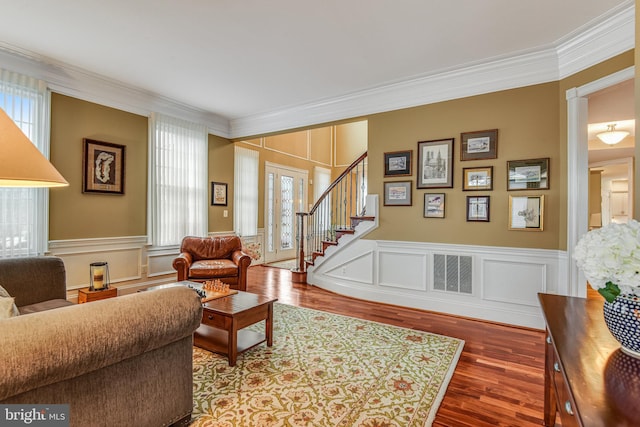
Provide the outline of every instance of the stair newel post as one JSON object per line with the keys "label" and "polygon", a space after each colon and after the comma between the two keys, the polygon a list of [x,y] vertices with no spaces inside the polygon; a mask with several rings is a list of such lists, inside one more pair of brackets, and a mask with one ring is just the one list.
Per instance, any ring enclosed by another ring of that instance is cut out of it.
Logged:
{"label": "stair newel post", "polygon": [[292,270],[292,281],[295,283],[306,283],[306,274],[305,251],[305,226],[309,213],[305,212],[296,212],[296,269]]}
{"label": "stair newel post", "polygon": [[296,240],[296,263],[297,271],[302,272],[306,272],[305,263],[305,224],[309,213],[305,212],[296,212],[296,233],[297,231]]}

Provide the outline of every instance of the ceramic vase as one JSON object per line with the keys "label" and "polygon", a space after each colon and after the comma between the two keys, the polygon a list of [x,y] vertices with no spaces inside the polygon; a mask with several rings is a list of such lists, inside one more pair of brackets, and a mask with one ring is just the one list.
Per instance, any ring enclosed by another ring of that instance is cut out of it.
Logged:
{"label": "ceramic vase", "polygon": [[621,345],[621,350],[627,354],[640,359],[640,297],[634,294],[619,294],[613,302],[604,301],[604,319],[607,326],[611,333]]}

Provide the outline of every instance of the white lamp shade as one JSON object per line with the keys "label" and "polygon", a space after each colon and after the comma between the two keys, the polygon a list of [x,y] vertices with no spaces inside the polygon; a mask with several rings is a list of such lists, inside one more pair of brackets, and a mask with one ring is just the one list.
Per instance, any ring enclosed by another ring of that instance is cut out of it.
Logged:
{"label": "white lamp shade", "polygon": [[611,145],[617,144],[623,140],[630,133],[625,131],[615,131],[615,124],[611,125],[608,125],[608,129],[606,132],[600,133],[596,135],[600,140],[606,144]]}
{"label": "white lamp shade", "polygon": [[70,185],[55,168],[23,133],[9,116],[0,108],[0,187],[53,187]]}

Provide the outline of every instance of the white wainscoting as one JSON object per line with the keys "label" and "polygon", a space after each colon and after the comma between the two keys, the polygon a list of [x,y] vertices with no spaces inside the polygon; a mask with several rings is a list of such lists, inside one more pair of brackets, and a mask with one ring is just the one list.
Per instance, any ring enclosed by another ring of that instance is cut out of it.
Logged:
{"label": "white wainscoting", "polygon": [[[309,268],[307,279],[308,283],[342,294],[358,298],[520,326],[542,329],[544,324],[537,297],[538,292],[567,294],[567,259],[565,251],[464,245],[437,244],[422,242],[381,241],[357,239],[343,247],[340,243],[325,257],[317,258],[316,265]],[[433,254],[468,256],[472,258],[472,293],[435,290],[433,284]]]}
{"label": "white wainscoting", "polygon": [[130,236],[124,237],[66,240],[50,241],[48,255],[57,256],[63,259],[65,265],[67,284],[67,289],[72,290],[89,286],[89,265],[93,262],[106,261],[109,266],[110,283],[115,283],[142,279],[144,267],[142,262],[147,240],[146,236]]}
{"label": "white wainscoting", "polygon": [[[106,261],[109,266],[110,283],[115,284],[131,281],[137,282],[130,285],[117,286],[122,290],[130,288],[142,288],[175,280],[176,273],[172,265],[173,261],[180,252],[179,245],[158,248],[154,248],[147,244],[147,236],[122,236],[124,237],[59,240],[49,242],[49,250],[46,255],[57,256],[62,258],[65,264],[67,283],[67,290],[72,291],[89,286],[89,266],[91,262]],[[264,231],[260,229],[258,235],[246,238],[247,241],[254,242],[257,251],[261,252],[264,239]],[[233,231],[208,233],[211,236],[235,235]],[[254,261],[254,263],[262,263],[262,258]]]}

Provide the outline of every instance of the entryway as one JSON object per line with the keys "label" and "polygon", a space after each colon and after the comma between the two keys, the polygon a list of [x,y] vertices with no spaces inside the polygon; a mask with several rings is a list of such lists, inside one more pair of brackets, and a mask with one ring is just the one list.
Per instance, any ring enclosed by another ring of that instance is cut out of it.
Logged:
{"label": "entryway", "polygon": [[265,162],[265,263],[295,258],[296,240],[296,212],[305,211],[307,203],[308,171],[268,162]]}

